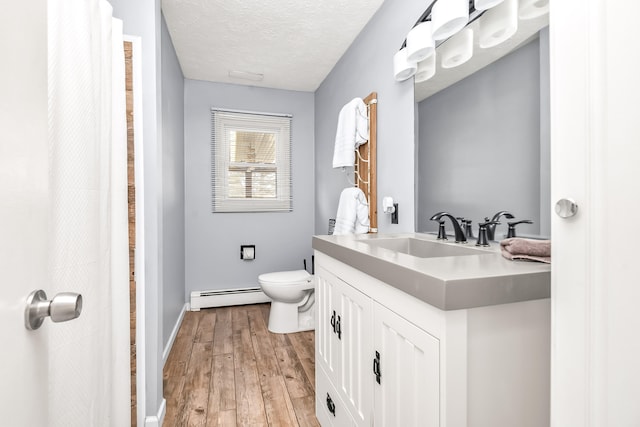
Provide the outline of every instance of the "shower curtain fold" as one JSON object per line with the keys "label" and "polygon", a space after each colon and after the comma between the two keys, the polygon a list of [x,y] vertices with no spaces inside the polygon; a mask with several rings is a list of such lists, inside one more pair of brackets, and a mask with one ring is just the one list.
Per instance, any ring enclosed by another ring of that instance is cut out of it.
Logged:
{"label": "shower curtain fold", "polygon": [[48,0],[49,119],[50,207],[50,258],[51,294],[66,291],[82,293],[84,302],[80,319],[50,327],[49,426],[130,426],[129,339],[129,285],[127,223],[126,117],[122,23],[113,19],[111,5],[105,0]]}

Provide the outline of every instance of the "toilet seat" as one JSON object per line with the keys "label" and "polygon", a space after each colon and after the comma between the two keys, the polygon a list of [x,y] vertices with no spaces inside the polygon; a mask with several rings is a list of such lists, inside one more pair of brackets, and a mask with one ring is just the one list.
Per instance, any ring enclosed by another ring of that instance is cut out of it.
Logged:
{"label": "toilet seat", "polygon": [[306,282],[309,283],[312,281],[312,275],[305,270],[297,270],[293,271],[287,271],[275,272],[263,274],[258,277],[259,282],[265,284],[270,284],[283,286],[290,285],[298,285]]}

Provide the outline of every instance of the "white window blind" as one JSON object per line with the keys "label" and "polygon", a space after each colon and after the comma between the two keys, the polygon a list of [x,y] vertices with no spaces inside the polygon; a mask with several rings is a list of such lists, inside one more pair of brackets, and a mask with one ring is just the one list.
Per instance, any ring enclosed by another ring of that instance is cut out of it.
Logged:
{"label": "white window blind", "polygon": [[211,159],[212,163],[212,212],[245,212],[292,211],[291,152],[291,116],[226,110],[212,109]]}

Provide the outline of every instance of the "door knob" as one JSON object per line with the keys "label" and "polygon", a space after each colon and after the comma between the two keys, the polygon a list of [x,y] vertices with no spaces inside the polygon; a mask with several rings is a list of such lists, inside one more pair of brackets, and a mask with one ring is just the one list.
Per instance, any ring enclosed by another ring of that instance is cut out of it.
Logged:
{"label": "door knob", "polygon": [[47,300],[46,293],[42,290],[35,290],[27,298],[27,305],[25,311],[25,327],[29,330],[36,330],[43,324],[44,318],[50,316],[53,322],[62,322],[74,319],[80,316],[82,309],[82,295],[69,292],[58,293],[51,301]]}
{"label": "door knob", "polygon": [[555,210],[556,214],[562,218],[567,218],[575,216],[578,210],[578,206],[576,202],[572,199],[568,198],[563,198],[558,201],[555,206]]}

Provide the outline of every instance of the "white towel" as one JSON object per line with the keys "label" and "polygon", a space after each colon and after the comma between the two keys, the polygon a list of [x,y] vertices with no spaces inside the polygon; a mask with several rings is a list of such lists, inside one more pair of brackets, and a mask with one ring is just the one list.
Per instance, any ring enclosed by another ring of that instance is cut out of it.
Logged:
{"label": "white towel", "polygon": [[362,190],[356,187],[350,187],[344,189],[341,194],[337,211],[334,235],[351,234],[363,234],[368,232],[370,223],[369,218],[369,213],[367,200]]}
{"label": "white towel", "polygon": [[348,167],[353,167],[355,160],[355,149],[368,141],[369,135],[367,108],[362,99],[358,98],[354,98],[342,108],[339,115],[335,143],[333,162],[333,168]]}

